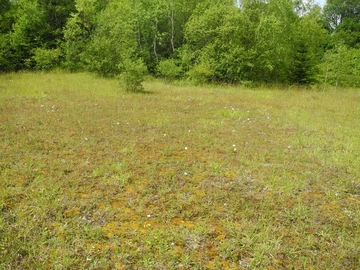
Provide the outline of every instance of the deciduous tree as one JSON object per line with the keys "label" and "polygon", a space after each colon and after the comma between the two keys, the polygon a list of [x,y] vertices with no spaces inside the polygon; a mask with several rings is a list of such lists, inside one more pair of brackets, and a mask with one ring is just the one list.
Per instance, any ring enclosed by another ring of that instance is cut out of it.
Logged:
{"label": "deciduous tree", "polygon": [[326,20],[327,27],[332,34],[332,45],[339,43],[343,43],[350,47],[359,48],[360,46],[360,1],[356,0],[328,0],[326,5],[324,8],[324,12]]}

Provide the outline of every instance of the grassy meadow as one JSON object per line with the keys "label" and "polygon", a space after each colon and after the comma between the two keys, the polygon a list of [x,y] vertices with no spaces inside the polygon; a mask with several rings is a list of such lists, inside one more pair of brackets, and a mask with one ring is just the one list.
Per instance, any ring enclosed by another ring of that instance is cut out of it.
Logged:
{"label": "grassy meadow", "polygon": [[45,73],[0,74],[0,269],[360,269],[360,90],[337,90],[317,91],[303,90],[249,89],[227,86],[177,86],[150,79],[144,85],[146,94],[132,94],[121,90],[116,80],[97,78],[89,74]]}

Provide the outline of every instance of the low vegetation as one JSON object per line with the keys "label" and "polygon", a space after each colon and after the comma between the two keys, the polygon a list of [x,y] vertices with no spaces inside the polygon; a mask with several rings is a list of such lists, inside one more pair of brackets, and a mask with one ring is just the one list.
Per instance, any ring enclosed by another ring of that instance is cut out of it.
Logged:
{"label": "low vegetation", "polygon": [[45,74],[22,73],[0,75],[0,269],[360,269],[360,171],[360,94],[358,90],[336,90],[319,91],[251,89],[225,86],[196,87],[169,85],[149,78],[144,84],[145,91],[141,94],[129,93],[119,87],[117,80],[96,78],[88,74],[73,74],[53,73]]}

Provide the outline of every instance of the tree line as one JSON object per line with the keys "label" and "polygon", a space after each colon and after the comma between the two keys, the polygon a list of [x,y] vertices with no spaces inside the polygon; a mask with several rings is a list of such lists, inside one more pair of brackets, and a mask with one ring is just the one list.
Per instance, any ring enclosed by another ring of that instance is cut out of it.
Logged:
{"label": "tree line", "polygon": [[58,67],[73,71],[91,71],[103,76],[118,76],[127,82],[130,88],[137,89],[143,75],[149,73],[170,80],[181,79],[190,80],[196,83],[213,82],[238,83],[246,85],[266,84],[309,85],[316,83],[346,87],[360,87],[360,0],[328,0],[323,9],[310,1],[294,0],[90,0],[0,0],[0,70],[5,72],[23,70],[47,70]]}

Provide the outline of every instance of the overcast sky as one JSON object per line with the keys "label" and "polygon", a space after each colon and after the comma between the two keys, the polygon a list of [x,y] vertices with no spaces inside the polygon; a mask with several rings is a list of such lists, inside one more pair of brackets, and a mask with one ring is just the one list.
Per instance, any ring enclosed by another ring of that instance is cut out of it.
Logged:
{"label": "overcast sky", "polygon": [[315,3],[318,4],[323,7],[326,3],[326,0],[315,0]]}

